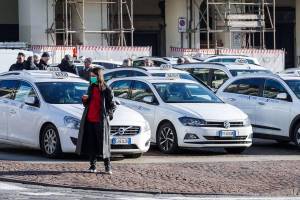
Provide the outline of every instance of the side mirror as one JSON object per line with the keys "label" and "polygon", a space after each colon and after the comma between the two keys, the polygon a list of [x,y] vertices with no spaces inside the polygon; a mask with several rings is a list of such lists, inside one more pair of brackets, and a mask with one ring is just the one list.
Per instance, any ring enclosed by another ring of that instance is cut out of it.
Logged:
{"label": "side mirror", "polygon": [[147,103],[152,104],[154,101],[154,96],[147,96],[143,97],[142,101],[145,103]]}
{"label": "side mirror", "polygon": [[114,100],[116,104],[117,105],[121,105],[121,102],[120,101],[116,99],[117,100]]}
{"label": "side mirror", "polygon": [[276,99],[283,100],[287,100],[288,96],[287,93],[279,93],[278,95],[277,93]]}
{"label": "side mirror", "polygon": [[37,102],[37,101],[36,97],[27,97],[25,100],[25,104],[32,106],[35,106]]}

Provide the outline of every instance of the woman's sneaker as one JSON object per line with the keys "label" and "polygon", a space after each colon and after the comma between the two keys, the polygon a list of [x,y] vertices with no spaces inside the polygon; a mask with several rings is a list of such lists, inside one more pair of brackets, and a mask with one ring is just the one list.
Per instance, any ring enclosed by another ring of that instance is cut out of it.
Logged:
{"label": "woman's sneaker", "polygon": [[110,175],[112,175],[112,170],[111,165],[105,165],[105,172]]}
{"label": "woman's sneaker", "polygon": [[91,165],[89,169],[89,172],[94,173],[96,173],[97,172],[96,167],[95,165]]}

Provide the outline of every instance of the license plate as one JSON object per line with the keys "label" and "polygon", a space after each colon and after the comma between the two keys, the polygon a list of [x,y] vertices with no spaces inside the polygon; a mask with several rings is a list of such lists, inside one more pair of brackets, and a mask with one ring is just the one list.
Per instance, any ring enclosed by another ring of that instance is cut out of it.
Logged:
{"label": "license plate", "polygon": [[112,141],[112,142],[113,145],[122,144],[120,145],[125,144],[123,145],[131,144],[131,138],[113,138]]}
{"label": "license plate", "polygon": [[219,134],[220,137],[232,137],[233,138],[237,136],[237,132],[233,130],[222,130],[224,131],[220,131]]}

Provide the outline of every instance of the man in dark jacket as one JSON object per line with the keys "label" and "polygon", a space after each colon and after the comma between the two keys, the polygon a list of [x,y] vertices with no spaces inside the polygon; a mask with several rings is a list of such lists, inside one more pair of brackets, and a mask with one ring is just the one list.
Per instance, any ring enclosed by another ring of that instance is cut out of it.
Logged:
{"label": "man in dark jacket", "polygon": [[84,61],[84,68],[82,74],[82,76],[81,77],[86,80],[89,81],[90,81],[90,74],[93,68],[92,63],[92,58],[86,58]]}
{"label": "man in dark jacket", "polygon": [[70,55],[65,55],[65,56],[62,60],[62,62],[56,67],[60,68],[61,71],[65,72],[74,73],[72,74],[77,74],[76,66],[73,63],[72,59]]}
{"label": "man in dark jacket", "polygon": [[38,68],[34,63],[32,55],[31,57],[30,55],[24,63],[24,69],[27,70],[38,70]]}
{"label": "man in dark jacket", "polygon": [[39,70],[47,70],[48,66],[49,67],[48,63],[50,59],[50,56],[48,52],[45,52],[43,53],[38,66]]}
{"label": "man in dark jacket", "polygon": [[25,61],[25,54],[21,52],[19,54],[18,52],[17,61],[17,62],[10,67],[9,71],[19,71],[25,69],[25,65],[24,67]]}

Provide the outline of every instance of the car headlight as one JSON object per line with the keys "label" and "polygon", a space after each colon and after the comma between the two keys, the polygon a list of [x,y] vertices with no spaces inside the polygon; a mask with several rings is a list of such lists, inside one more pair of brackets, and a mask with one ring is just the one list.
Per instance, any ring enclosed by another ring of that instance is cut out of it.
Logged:
{"label": "car headlight", "polygon": [[179,121],[185,126],[189,126],[200,127],[206,124],[206,121],[202,119],[187,117],[183,117],[179,118]]}
{"label": "car headlight", "polygon": [[143,131],[149,131],[150,130],[150,126],[148,122],[146,120],[143,127]]}
{"label": "car headlight", "polygon": [[64,120],[65,126],[71,129],[75,129],[79,130],[80,128],[80,120],[77,119],[73,117],[67,116],[63,118],[65,119]]}
{"label": "car headlight", "polygon": [[249,118],[245,119],[243,122],[243,126],[250,126],[251,124],[251,123]]}

